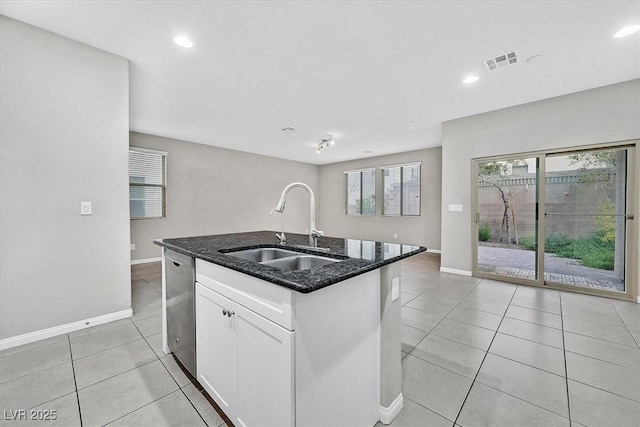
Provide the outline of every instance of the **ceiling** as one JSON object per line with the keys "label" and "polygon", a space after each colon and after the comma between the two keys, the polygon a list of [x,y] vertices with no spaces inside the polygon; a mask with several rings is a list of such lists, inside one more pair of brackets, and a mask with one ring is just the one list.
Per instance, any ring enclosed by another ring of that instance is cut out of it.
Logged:
{"label": "ceiling", "polygon": [[[322,164],[438,146],[442,144],[441,125],[444,121],[628,80],[640,78],[640,34],[617,39],[611,36],[624,26],[640,23],[640,1],[281,1],[225,2],[203,1],[1,1],[0,13],[130,59],[130,130],[316,164]],[[487,73],[482,60],[516,49],[522,62]],[[172,41],[176,35],[190,36],[196,46],[184,50]],[[336,143],[318,154],[316,147],[327,134],[332,134]],[[461,81],[471,73],[481,78],[471,85]],[[294,131],[280,130],[292,126]]]}

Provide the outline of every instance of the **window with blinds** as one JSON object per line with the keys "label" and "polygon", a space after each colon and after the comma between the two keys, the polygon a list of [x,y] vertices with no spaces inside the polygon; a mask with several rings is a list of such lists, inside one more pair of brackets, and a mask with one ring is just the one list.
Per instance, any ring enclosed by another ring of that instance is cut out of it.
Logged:
{"label": "window with blinds", "polygon": [[158,218],[166,217],[166,152],[134,147],[130,147],[129,154],[129,168],[130,218],[135,219]]}

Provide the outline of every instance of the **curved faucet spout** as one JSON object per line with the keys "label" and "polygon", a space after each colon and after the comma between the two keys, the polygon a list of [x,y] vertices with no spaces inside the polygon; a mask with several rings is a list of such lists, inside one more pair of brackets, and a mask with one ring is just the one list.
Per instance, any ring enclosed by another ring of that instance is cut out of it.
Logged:
{"label": "curved faucet spout", "polygon": [[315,201],[315,197],[312,189],[306,184],[299,182],[293,182],[285,187],[276,205],[272,210],[270,216],[274,211],[282,213],[284,211],[286,203],[286,196],[291,189],[297,187],[305,189],[309,193],[310,199],[310,214],[309,237],[309,244],[317,248],[317,238],[325,233],[316,229]]}

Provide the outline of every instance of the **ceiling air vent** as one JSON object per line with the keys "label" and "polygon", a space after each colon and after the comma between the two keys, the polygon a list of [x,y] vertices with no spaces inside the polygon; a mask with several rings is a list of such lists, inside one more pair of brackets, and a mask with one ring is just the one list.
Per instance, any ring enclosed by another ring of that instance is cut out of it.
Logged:
{"label": "ceiling air vent", "polygon": [[514,50],[483,61],[485,68],[490,72],[511,65],[515,64],[519,62],[518,54],[517,50]]}

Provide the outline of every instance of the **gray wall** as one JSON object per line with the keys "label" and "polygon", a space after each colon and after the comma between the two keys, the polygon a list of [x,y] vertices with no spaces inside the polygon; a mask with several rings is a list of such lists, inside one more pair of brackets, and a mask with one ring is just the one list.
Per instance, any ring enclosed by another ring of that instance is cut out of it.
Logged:
{"label": "gray wall", "polygon": [[[472,158],[579,146],[640,138],[640,79],[617,84],[446,122],[443,126],[442,169],[442,253],[441,264],[443,268],[472,271],[472,259],[471,164]],[[448,212],[448,204],[463,204],[463,212]],[[637,175],[634,183],[636,191],[639,187]],[[637,251],[631,261],[637,265]],[[634,232],[638,238],[638,226]],[[636,199],[636,216],[638,211]]]}
{"label": "gray wall", "polygon": [[284,230],[291,232],[305,233],[309,226],[309,197],[303,189],[295,188],[288,195],[286,208],[283,214],[268,215],[277,202],[284,187],[295,180],[309,184],[318,198],[319,188],[319,170],[317,166],[237,151],[139,133],[130,132],[130,145],[140,147],[167,151],[167,218],[160,219],[131,220],[131,242],[137,246],[131,253],[132,260],[141,260],[159,257],[161,253],[160,247],[152,243],[154,239],[258,230],[280,230],[284,220]]}
{"label": "gray wall", "polygon": [[[0,319],[2,339],[110,313],[130,309],[129,233],[127,167],[128,145],[128,61],[124,59],[77,42],[2,16],[1,23],[0,178]],[[93,201],[93,216],[80,216],[80,201]]]}
{"label": "gray wall", "polygon": [[[363,159],[320,166],[320,181],[321,195],[319,203],[320,213],[318,227],[328,235],[392,242],[418,244],[434,250],[440,250],[441,162],[441,147],[376,157],[370,157]],[[404,217],[382,216],[382,180],[380,166],[421,161],[421,217]],[[376,216],[355,216],[345,214],[345,171],[371,167],[376,167]]]}

